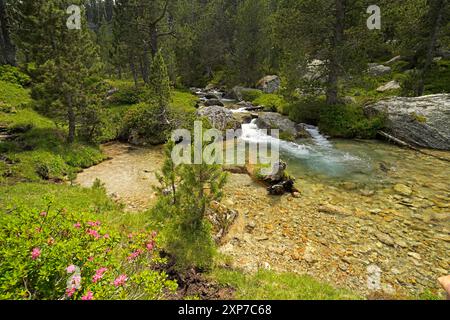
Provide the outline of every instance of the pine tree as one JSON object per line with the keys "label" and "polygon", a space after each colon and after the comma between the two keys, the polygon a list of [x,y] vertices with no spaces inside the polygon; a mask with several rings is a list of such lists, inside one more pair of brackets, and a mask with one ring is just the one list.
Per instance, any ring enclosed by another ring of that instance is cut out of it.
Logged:
{"label": "pine tree", "polygon": [[[53,0],[28,0],[21,2],[17,2],[15,8],[16,43],[28,60],[35,62],[35,69],[32,73],[33,83],[32,97],[37,101],[39,109],[45,113],[65,120],[68,126],[68,135],[67,140],[70,144],[75,140],[77,123],[77,118],[87,107],[92,101],[93,89],[93,81],[98,72],[100,67],[97,50],[92,41],[90,32],[82,13],[82,30],[72,30],[67,27],[66,22],[69,16],[66,11],[70,5],[77,4],[81,6],[83,1]],[[24,26],[27,30],[21,30]]]}
{"label": "pine tree", "polygon": [[[212,201],[220,200],[222,196],[222,189],[225,184],[227,176],[219,165],[198,164],[192,165],[183,164],[175,167],[171,158],[173,144],[169,144],[166,152],[167,156],[162,174],[158,176],[162,184],[160,190],[161,198],[153,210],[153,214],[161,219],[164,226],[163,235],[167,252],[176,258],[177,267],[182,271],[194,267],[205,269],[211,267],[214,250],[214,243],[211,235],[210,224],[206,217],[207,211]],[[167,192],[169,186],[171,192]]]}
{"label": "pine tree", "polygon": [[162,109],[166,109],[169,105],[171,93],[170,81],[166,65],[163,57],[161,51],[158,51],[152,61],[149,83],[150,92],[153,96],[153,98]]}

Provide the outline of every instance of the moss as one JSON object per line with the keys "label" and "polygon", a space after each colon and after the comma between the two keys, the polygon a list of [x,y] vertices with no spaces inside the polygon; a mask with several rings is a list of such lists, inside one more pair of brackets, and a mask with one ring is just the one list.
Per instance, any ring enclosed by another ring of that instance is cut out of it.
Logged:
{"label": "moss", "polygon": [[421,123],[425,123],[427,122],[427,118],[424,116],[419,115],[415,113],[413,113],[411,114],[413,118],[417,121]]}

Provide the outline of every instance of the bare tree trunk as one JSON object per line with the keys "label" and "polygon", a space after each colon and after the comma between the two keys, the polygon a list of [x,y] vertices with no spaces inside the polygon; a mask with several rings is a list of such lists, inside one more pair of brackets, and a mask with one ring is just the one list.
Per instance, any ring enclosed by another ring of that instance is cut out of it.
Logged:
{"label": "bare tree trunk", "polygon": [[430,36],[428,45],[426,58],[424,66],[421,72],[417,90],[417,96],[422,96],[424,93],[425,82],[425,78],[430,68],[434,54],[435,48],[440,27],[442,19],[442,13],[444,10],[446,0],[436,0],[430,4],[430,19],[432,19],[431,24]]}
{"label": "bare tree trunk", "polygon": [[73,143],[75,139],[76,129],[76,117],[72,99],[71,95],[67,93],[66,92],[65,96],[67,107],[67,113],[69,125],[69,131],[67,141],[69,144]]}
{"label": "bare tree trunk", "polygon": [[130,60],[130,69],[132,73],[135,85],[135,87],[138,87],[138,78],[136,68],[132,58]]}
{"label": "bare tree trunk", "polygon": [[16,49],[14,45],[11,40],[10,33],[10,27],[7,14],[6,5],[6,0],[0,0],[0,24],[1,28],[2,48],[1,46],[2,51],[3,59],[5,63],[15,66],[16,64]]}
{"label": "bare tree trunk", "polygon": [[328,105],[336,105],[338,102],[338,83],[342,59],[342,45],[344,33],[345,24],[345,18],[346,0],[335,0],[336,20],[333,38],[332,41],[332,50],[328,67],[329,69],[327,84],[326,100]]}

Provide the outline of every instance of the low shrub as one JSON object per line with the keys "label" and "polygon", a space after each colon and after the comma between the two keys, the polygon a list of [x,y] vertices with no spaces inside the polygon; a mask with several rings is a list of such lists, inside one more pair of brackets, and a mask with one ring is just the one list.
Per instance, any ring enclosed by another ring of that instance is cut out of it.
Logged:
{"label": "low shrub", "polygon": [[23,87],[29,86],[31,83],[31,78],[26,74],[21,71],[16,67],[15,67],[8,65],[1,65],[0,68],[0,81],[3,81],[22,86]]}
{"label": "low shrub", "polygon": [[252,101],[253,103],[257,105],[264,106],[266,111],[278,112],[284,114],[288,113],[287,112],[287,103],[284,98],[280,95],[274,94],[262,94],[256,99]]}
{"label": "low shrub", "polygon": [[243,100],[245,101],[252,102],[254,101],[263,95],[263,92],[259,90],[255,89],[243,89],[241,92]]}
{"label": "low shrub", "polygon": [[155,265],[165,262],[159,257],[156,232],[147,231],[127,237],[122,237],[108,228],[90,214],[70,212],[63,209],[53,209],[50,199],[45,210],[35,210],[24,207],[0,213],[0,286],[0,299],[37,299],[52,300],[61,299],[65,300],[74,299],[88,300],[99,299],[159,299],[176,289],[176,283],[169,280],[165,272],[155,271]]}
{"label": "low shrub", "polygon": [[144,141],[149,144],[155,145],[162,144],[166,141],[170,131],[170,127],[168,123],[162,119],[161,109],[155,104],[151,104],[141,103],[129,109],[125,115],[124,120],[124,126],[122,136],[127,138],[138,137],[138,139]]}
{"label": "low shrub", "polygon": [[319,126],[321,131],[333,137],[340,138],[365,138],[369,139],[374,138],[379,130],[383,128],[384,124],[384,117],[380,116],[371,118],[370,119],[365,116],[362,107],[358,105],[341,105],[329,106],[321,99],[310,99],[299,101],[289,106],[289,115],[291,120],[298,123],[305,123]]}

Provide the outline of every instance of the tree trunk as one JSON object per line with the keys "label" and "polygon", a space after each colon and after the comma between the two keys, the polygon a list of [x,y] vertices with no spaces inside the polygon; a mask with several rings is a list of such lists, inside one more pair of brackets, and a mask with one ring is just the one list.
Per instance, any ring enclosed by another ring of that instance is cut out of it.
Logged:
{"label": "tree trunk", "polygon": [[130,59],[130,67],[133,77],[136,89],[138,86],[138,78],[136,68],[134,63],[132,59]]}
{"label": "tree trunk", "polygon": [[69,125],[69,131],[67,141],[69,144],[73,143],[75,139],[76,129],[76,117],[74,108],[72,98],[70,94],[66,93],[65,96],[67,107],[67,113]]}
{"label": "tree trunk", "polygon": [[151,28],[151,35],[150,33],[151,41],[151,51],[152,57],[153,59],[156,55],[158,51],[158,32],[156,26],[152,25]]}
{"label": "tree trunk", "polygon": [[1,46],[2,51],[3,59],[5,63],[15,66],[16,64],[16,49],[14,45],[11,40],[10,33],[10,27],[7,14],[6,4],[6,0],[0,0],[0,24],[1,28],[2,48]]}
{"label": "tree trunk", "polygon": [[417,90],[417,96],[422,96],[424,93],[425,79],[430,68],[434,54],[436,44],[442,18],[442,13],[444,10],[446,0],[434,0],[436,1],[430,4],[430,12],[431,26],[429,42],[428,42],[426,58],[425,63],[421,72]]}
{"label": "tree trunk", "polygon": [[148,49],[146,44],[144,47],[144,53],[142,59],[141,67],[142,75],[144,82],[144,83],[148,84],[149,82],[149,72],[150,68],[149,64]]}
{"label": "tree trunk", "polygon": [[338,102],[338,82],[340,73],[342,58],[342,48],[343,36],[344,36],[346,0],[335,0],[336,20],[335,24],[333,37],[332,42],[332,46],[329,64],[329,71],[327,83],[327,87],[326,98],[327,104],[332,105],[336,105]]}

